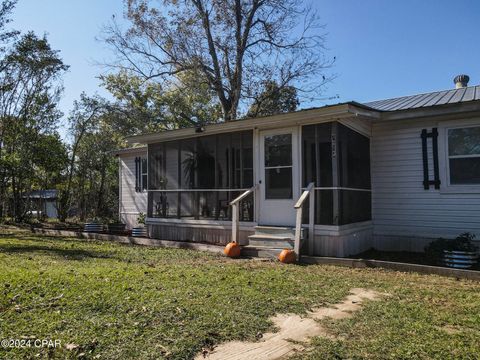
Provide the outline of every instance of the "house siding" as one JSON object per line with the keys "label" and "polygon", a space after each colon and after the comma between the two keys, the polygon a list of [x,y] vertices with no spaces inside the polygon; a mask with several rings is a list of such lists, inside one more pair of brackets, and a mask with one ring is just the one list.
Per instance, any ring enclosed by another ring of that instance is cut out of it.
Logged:
{"label": "house siding", "polygon": [[[174,222],[173,222],[148,223],[148,233],[151,238],[176,241],[185,241],[211,244],[218,245],[225,245],[231,242],[232,236],[231,224],[229,221],[227,225],[219,225],[214,222],[201,224]],[[248,245],[248,236],[255,234],[254,225],[249,226],[241,226],[239,233],[239,241],[240,245]]]}
{"label": "house siding", "polygon": [[[440,237],[454,237],[463,232],[471,232],[480,238],[480,193],[449,193],[445,191],[445,164],[444,139],[442,131],[438,139],[439,143],[440,177],[442,181],[441,189],[435,189],[432,185],[428,191],[423,188],[423,165],[421,132],[423,128],[430,132],[433,127],[441,128],[444,122],[436,120],[410,120],[378,123],[374,123],[372,127],[371,152],[372,192],[372,208],[374,247],[383,250],[398,250],[421,251],[433,239]],[[429,145],[428,152],[430,179],[433,179],[431,146]]]}
{"label": "house siding", "polygon": [[120,179],[120,200],[119,213],[121,221],[125,223],[129,229],[137,225],[137,218],[140,212],[147,213],[147,192],[135,192],[135,157],[146,157],[148,152],[144,151],[145,152],[139,152],[132,154],[123,154],[119,156],[120,164],[119,163]]}
{"label": "house siding", "polygon": [[340,226],[315,226],[315,235],[313,244],[308,244],[312,251],[309,255],[320,256],[346,257],[358,254],[373,248],[372,235],[373,226],[371,221],[364,222],[356,223]]}

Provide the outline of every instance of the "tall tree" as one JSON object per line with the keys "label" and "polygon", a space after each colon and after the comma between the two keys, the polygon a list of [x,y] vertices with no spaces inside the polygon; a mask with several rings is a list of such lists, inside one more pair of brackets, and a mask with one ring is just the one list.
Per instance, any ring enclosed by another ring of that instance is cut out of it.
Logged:
{"label": "tall tree", "polygon": [[71,208],[72,202],[72,194],[77,168],[76,169],[77,154],[85,136],[99,127],[99,117],[108,110],[108,104],[104,99],[97,96],[90,97],[82,93],[79,101],[74,101],[74,107],[69,116],[71,142],[71,146],[68,163],[66,169],[65,180],[61,187],[58,204],[58,216],[61,221],[65,221]]}
{"label": "tall tree", "polygon": [[[324,57],[324,36],[318,32],[322,29],[316,13],[301,0],[163,0],[163,8],[157,8],[150,0],[125,0],[126,6],[125,16],[132,25],[124,32],[115,20],[105,30],[105,40],[115,51],[118,59],[111,66],[135,73],[148,81],[156,81],[163,84],[174,82],[179,73],[192,72],[201,75],[197,81],[204,81],[215,94],[221,106],[223,119],[227,121],[236,119],[243,104],[251,98],[266,79],[274,79],[280,84],[294,86],[304,94],[318,93],[320,86],[329,79],[322,73],[332,63]],[[310,79],[310,86],[305,86],[305,79]]]}
{"label": "tall tree", "polygon": [[8,44],[17,37],[19,33],[17,30],[7,29],[7,25],[12,21],[10,16],[18,0],[3,0],[0,4],[0,53],[4,54]]}
{"label": "tall tree", "polygon": [[[0,73],[2,73],[7,63],[4,61],[7,46],[9,42],[15,39],[18,35],[18,31],[10,30],[6,28],[11,21],[10,15],[14,8],[17,1],[3,0],[0,4]],[[6,203],[6,179],[7,175],[6,170],[6,162],[3,155],[4,139],[3,141],[4,127],[3,120],[0,119],[0,220],[3,216]],[[1,89],[5,84],[0,82],[0,92],[4,90]]]}
{"label": "tall tree", "polygon": [[274,81],[266,81],[263,90],[255,100],[249,109],[247,116],[250,117],[265,116],[295,111],[299,103],[296,87],[290,86],[280,86]]}
{"label": "tall tree", "polygon": [[118,133],[111,128],[105,118],[111,115],[107,114],[97,118],[101,125],[92,131],[86,133],[79,144],[75,164],[75,174],[73,191],[72,196],[72,207],[76,208],[79,219],[83,221],[89,218],[96,218],[111,219],[118,216],[118,163],[116,158],[112,155],[112,151],[122,146],[122,140]]}
{"label": "tall tree", "polygon": [[36,142],[30,145],[32,149],[32,162],[34,166],[33,179],[32,186],[37,189],[54,189],[62,180],[68,160],[68,150],[67,146],[62,140],[60,135],[56,132],[45,134],[39,134]]}
{"label": "tall tree", "polygon": [[25,214],[25,204],[23,200],[24,193],[30,189],[33,181],[34,157],[35,146],[42,134],[46,134],[53,131],[62,114],[57,108],[59,97],[63,89],[59,82],[61,74],[68,69],[59,56],[58,51],[51,49],[46,37],[40,38],[30,31],[18,39],[0,62],[1,71],[0,76],[0,145],[2,143],[0,159],[3,169],[0,180],[0,192],[2,192],[2,200],[6,198],[5,191],[10,190],[13,205],[12,214],[18,220],[22,220]]}

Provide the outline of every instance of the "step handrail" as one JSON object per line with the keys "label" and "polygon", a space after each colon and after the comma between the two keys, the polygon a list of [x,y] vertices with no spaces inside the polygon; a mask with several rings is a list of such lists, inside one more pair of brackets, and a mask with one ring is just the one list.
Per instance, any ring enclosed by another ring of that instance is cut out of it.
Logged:
{"label": "step handrail", "polygon": [[232,207],[232,237],[231,241],[235,243],[239,243],[239,202],[245,198],[252,193],[254,193],[258,186],[258,184],[256,184],[244,192],[236,198],[229,203]]}
{"label": "step handrail", "polygon": [[315,184],[312,181],[307,187],[305,191],[304,190],[302,194],[300,197],[297,202],[294,206],[295,209],[301,208],[303,204],[306,199],[307,198],[314,187]]}
{"label": "step handrail", "polygon": [[295,234],[294,251],[299,261],[300,257],[300,247],[301,239],[302,219],[303,205],[308,196],[309,198],[309,249],[310,253],[313,249],[314,233],[314,220],[315,188],[315,183],[311,181],[307,187],[298,200],[294,207],[296,210],[296,221]]}

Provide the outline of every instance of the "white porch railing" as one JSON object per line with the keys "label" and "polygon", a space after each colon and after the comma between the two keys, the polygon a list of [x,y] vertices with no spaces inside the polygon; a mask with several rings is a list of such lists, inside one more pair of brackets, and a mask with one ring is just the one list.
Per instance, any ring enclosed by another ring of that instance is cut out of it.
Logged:
{"label": "white porch railing", "polygon": [[239,241],[239,202],[245,198],[252,193],[254,193],[258,185],[257,184],[247,190],[232,201],[231,200],[230,204],[232,207],[232,242],[238,243]]}
{"label": "white porch railing", "polygon": [[302,220],[303,204],[309,196],[309,231],[308,235],[310,239],[308,243],[313,244],[314,230],[314,220],[315,188],[314,189],[315,184],[312,181],[307,187],[298,200],[294,207],[296,210],[296,222],[295,235],[294,250],[298,260],[300,257],[301,236],[302,228]]}

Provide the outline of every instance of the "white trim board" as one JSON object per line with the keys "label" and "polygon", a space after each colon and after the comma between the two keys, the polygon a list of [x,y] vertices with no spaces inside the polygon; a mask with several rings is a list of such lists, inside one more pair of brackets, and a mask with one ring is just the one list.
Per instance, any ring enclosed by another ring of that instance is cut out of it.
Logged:
{"label": "white trim board", "polygon": [[314,230],[315,228],[315,235],[327,235],[334,236],[347,235],[359,231],[367,229],[373,229],[373,222],[371,221],[367,221],[337,226],[327,225],[315,225]]}

